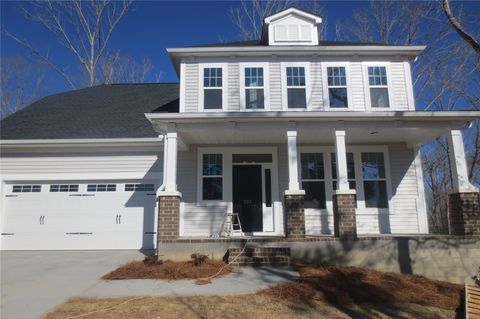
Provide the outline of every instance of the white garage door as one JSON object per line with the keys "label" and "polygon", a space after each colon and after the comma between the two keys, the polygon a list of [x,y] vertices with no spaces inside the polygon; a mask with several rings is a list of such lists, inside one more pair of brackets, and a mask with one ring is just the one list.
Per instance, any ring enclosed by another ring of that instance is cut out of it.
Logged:
{"label": "white garage door", "polygon": [[155,249],[156,229],[155,196],[157,185],[149,181],[124,181],[120,182],[104,181],[83,182],[60,182],[17,184],[7,184],[3,195],[1,233],[1,250],[8,250],[111,249]]}

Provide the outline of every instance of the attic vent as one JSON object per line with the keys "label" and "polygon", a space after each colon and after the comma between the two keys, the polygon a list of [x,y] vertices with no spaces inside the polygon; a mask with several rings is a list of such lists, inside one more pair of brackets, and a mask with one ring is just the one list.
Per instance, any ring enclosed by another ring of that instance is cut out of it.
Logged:
{"label": "attic vent", "polygon": [[311,41],[311,26],[307,25],[302,25],[295,24],[291,25],[279,25],[275,26],[275,42],[284,42]]}

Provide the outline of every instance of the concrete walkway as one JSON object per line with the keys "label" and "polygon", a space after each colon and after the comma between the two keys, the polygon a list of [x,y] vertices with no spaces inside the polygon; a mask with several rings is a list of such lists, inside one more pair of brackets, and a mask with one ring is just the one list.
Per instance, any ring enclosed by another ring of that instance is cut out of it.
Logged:
{"label": "concrete walkway", "polygon": [[298,278],[298,273],[289,268],[283,268],[263,267],[261,268],[241,268],[238,272],[229,274],[223,277],[213,279],[210,284],[202,285],[196,285],[194,280],[178,280],[174,281],[156,280],[132,280],[102,281],[93,287],[83,292],[80,296],[101,297],[140,296],[144,295],[159,296],[182,296],[205,295],[243,294],[250,293],[273,286],[278,284],[292,281]]}
{"label": "concrete walkway", "polygon": [[124,263],[133,260],[141,260],[144,255],[137,251],[21,251],[17,252],[0,252],[0,259],[1,276],[0,281],[1,302],[0,307],[0,319],[22,319],[41,318],[56,306],[75,296],[105,297],[154,295],[159,296],[226,294],[241,294],[248,293],[297,278],[298,274],[290,269],[264,268],[242,268],[241,272],[230,274],[224,277],[213,280],[211,284],[205,285],[195,285],[193,280],[170,281],[150,280],[102,281],[100,277]]}

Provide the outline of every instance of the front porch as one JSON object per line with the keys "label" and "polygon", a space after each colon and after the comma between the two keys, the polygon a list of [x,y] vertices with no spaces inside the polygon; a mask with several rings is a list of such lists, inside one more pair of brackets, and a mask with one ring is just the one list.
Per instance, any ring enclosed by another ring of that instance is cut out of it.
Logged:
{"label": "front porch", "polygon": [[468,182],[461,134],[459,130],[469,117],[434,118],[427,122],[416,114],[389,114],[382,116],[338,115],[337,119],[308,117],[302,114],[286,118],[268,118],[247,114],[229,114],[231,118],[200,118],[195,114],[183,114],[182,118],[170,119],[171,114],[153,114],[150,118],[156,129],[165,134],[164,187],[159,190],[159,211],[158,248],[164,243],[196,237],[228,243],[237,239],[221,239],[226,213],[238,213],[246,226],[245,235],[274,237],[290,240],[314,240],[314,236],[332,236],[346,238],[384,234],[427,234],[428,230],[419,145],[445,133],[449,133],[453,150],[452,159],[454,166],[458,193],[478,193]]}

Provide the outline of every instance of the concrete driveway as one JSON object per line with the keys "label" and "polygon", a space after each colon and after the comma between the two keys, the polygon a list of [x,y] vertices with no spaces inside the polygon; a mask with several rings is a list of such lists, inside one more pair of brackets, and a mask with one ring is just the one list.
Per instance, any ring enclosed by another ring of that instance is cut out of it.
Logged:
{"label": "concrete driveway", "polygon": [[0,311],[0,319],[20,319],[40,318],[70,297],[80,295],[87,290],[101,283],[99,278],[119,265],[134,259],[143,259],[143,254],[138,251],[111,251],[8,251],[0,253],[0,266],[1,270],[0,285],[1,300]]}

